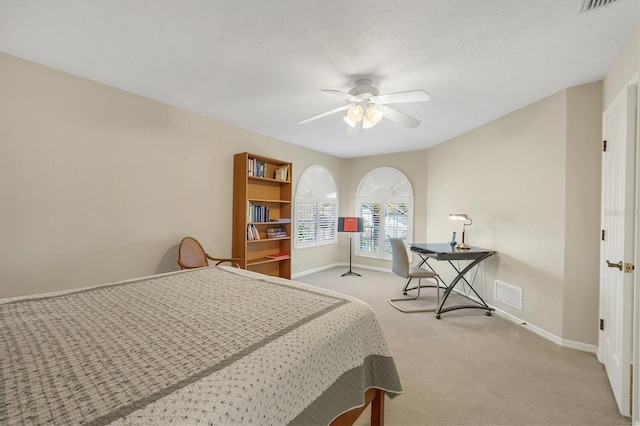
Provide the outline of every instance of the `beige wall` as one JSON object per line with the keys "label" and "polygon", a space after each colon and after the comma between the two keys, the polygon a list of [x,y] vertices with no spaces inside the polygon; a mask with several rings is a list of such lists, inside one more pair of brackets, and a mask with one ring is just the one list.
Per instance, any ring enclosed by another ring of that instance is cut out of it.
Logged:
{"label": "beige wall", "polygon": [[574,341],[597,344],[598,338],[599,297],[600,206],[602,135],[602,82],[568,88],[567,96],[566,179],[565,183],[566,193],[565,233],[563,311],[563,338]]}
{"label": "beige wall", "polygon": [[[565,196],[566,132],[566,90],[554,95],[514,112],[429,150],[428,163],[428,190],[427,233],[431,241],[448,241],[453,230],[460,232],[460,225],[448,219],[448,214],[454,212],[467,213],[475,220],[467,229],[467,243],[498,250],[498,256],[484,263],[480,288],[488,303],[546,330],[558,336],[562,336],[562,308],[563,304]],[[523,289],[523,309],[520,311],[493,299],[494,278]]]}
{"label": "beige wall", "polygon": [[[4,54],[0,54],[0,297],[37,293],[102,283],[177,269],[177,245],[183,236],[192,235],[199,239],[210,253],[223,256],[231,254],[232,190],[232,158],[234,153],[248,151],[292,161],[296,178],[307,165],[319,163],[328,168],[338,181],[344,160],[270,138]],[[294,255],[293,273],[336,262],[339,256],[334,245],[312,250],[301,250]]]}
{"label": "beige wall", "polygon": [[602,109],[603,113],[607,107],[640,70],[640,26],[638,26],[627,41],[622,51],[615,60],[603,81],[603,105]]}

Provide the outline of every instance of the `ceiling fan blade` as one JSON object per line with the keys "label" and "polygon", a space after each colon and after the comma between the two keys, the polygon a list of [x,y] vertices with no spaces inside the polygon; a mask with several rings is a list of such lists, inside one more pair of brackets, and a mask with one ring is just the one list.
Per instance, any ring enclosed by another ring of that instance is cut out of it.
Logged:
{"label": "ceiling fan blade", "polygon": [[352,102],[361,102],[363,99],[357,96],[344,92],[337,90],[327,89],[323,89],[320,91],[327,93],[335,95],[340,97],[345,98]]}
{"label": "ceiling fan blade", "polygon": [[298,124],[304,124],[311,121],[330,115],[347,109],[350,107],[350,104],[347,104],[340,107],[331,110],[311,117],[298,121]]}
{"label": "ceiling fan blade", "polygon": [[385,104],[402,103],[415,102],[430,101],[431,97],[429,93],[428,93],[423,90],[414,90],[412,91],[400,92],[380,95],[376,96],[371,99],[373,103],[381,104],[379,103]]}
{"label": "ceiling fan blade", "polygon": [[376,106],[383,112],[385,118],[387,118],[397,123],[409,128],[414,128],[420,125],[421,121],[417,119],[399,111],[384,105],[380,105]]}
{"label": "ceiling fan blade", "polygon": [[353,138],[357,137],[362,127],[362,120],[361,120],[357,122],[355,127],[347,126],[347,137],[352,139]]}

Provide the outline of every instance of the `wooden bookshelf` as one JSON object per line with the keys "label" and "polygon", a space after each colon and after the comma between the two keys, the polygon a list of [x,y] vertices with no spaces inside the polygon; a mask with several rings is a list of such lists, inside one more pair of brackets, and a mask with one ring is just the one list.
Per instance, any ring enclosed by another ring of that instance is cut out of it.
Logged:
{"label": "wooden bookshelf", "polygon": [[[291,279],[292,187],[291,183],[292,163],[249,153],[239,153],[234,156],[233,240],[232,252],[234,257],[245,259],[240,266],[245,269],[269,275]],[[275,238],[267,238],[267,228],[284,228],[286,236],[279,235]]]}

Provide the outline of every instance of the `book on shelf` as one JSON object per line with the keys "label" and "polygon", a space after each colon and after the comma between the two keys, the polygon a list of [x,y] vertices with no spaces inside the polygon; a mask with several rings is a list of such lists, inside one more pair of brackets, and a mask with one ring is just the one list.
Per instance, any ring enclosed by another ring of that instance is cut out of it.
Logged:
{"label": "book on shelf", "polygon": [[274,174],[274,179],[284,181],[288,181],[288,176],[289,166],[287,165],[283,165],[285,166],[282,166],[277,169],[276,170]]}
{"label": "book on shelf", "polygon": [[249,224],[247,227],[247,240],[249,241],[260,240],[260,236],[258,231],[254,224]]}
{"label": "book on shelf", "polygon": [[283,223],[291,223],[291,218],[273,218],[269,220],[270,222]]}
{"label": "book on shelf", "polygon": [[267,171],[267,163],[256,159],[248,158],[248,176],[266,177]]}
{"label": "book on shelf", "polygon": [[286,229],[282,227],[271,227],[266,229],[266,233],[268,238],[281,238],[288,237],[288,235]]}
{"label": "book on shelf", "polygon": [[290,256],[289,254],[283,253],[278,253],[274,254],[265,255],[264,258],[277,259],[282,259],[289,258]]}
{"label": "book on shelf", "polygon": [[269,206],[259,205],[252,202],[248,202],[247,219],[248,222],[270,222],[270,210]]}

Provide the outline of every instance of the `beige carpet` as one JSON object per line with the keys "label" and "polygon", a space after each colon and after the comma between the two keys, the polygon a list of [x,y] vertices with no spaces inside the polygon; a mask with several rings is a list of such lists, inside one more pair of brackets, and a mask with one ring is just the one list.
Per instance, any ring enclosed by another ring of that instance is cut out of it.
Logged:
{"label": "beige carpet", "polygon": [[[295,279],[300,281],[354,296],[368,303],[376,312],[383,327],[401,377],[404,393],[395,399],[386,401],[386,425],[630,425],[630,419],[620,415],[603,367],[593,354],[561,347],[497,315],[489,317],[479,310],[467,309],[444,313],[439,321],[432,313],[403,314],[390,306],[387,299],[400,297],[405,280],[392,274],[367,270],[355,270],[363,276],[340,276],[348,268],[334,268]],[[427,289],[424,303],[435,302],[435,289]],[[357,424],[367,424],[368,411],[359,420]]]}

